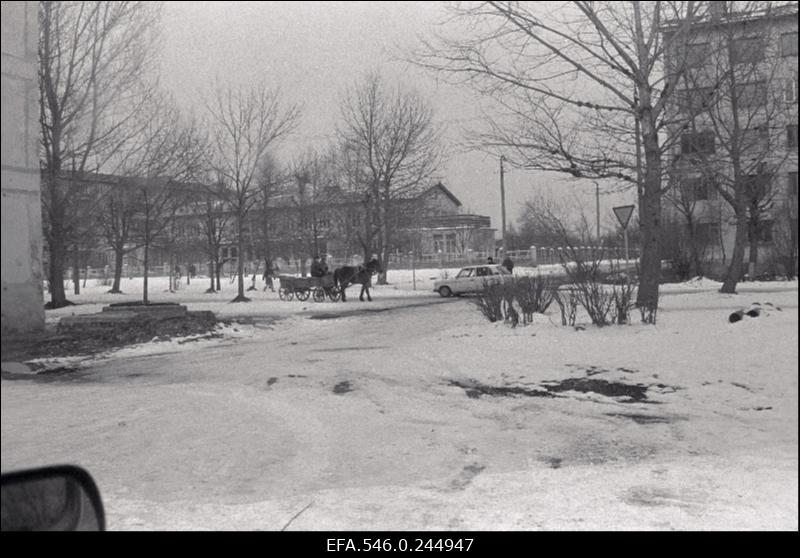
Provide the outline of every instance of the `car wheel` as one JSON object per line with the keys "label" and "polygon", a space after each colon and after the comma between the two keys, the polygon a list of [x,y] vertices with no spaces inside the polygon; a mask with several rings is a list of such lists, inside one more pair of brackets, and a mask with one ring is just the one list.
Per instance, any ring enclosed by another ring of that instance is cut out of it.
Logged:
{"label": "car wheel", "polygon": [[441,297],[449,297],[453,295],[452,291],[449,287],[445,286],[444,286],[439,289],[439,293]]}

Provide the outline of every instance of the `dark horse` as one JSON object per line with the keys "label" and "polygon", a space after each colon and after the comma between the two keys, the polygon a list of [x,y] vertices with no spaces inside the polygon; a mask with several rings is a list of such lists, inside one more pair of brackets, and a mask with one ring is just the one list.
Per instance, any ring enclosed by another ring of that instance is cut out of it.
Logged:
{"label": "dark horse", "polygon": [[377,260],[371,260],[364,266],[346,266],[338,268],[334,271],[334,281],[340,292],[342,302],[346,302],[346,296],[345,292],[347,287],[353,284],[360,283],[362,286],[359,298],[362,303],[365,291],[369,302],[372,301],[369,291],[372,275],[382,272],[380,264]]}

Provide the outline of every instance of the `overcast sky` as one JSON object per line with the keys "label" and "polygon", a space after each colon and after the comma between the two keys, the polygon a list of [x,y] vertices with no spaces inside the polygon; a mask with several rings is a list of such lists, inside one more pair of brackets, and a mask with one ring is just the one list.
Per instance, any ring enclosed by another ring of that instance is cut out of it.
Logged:
{"label": "overcast sky", "polygon": [[[377,69],[389,80],[399,80],[415,89],[432,103],[439,121],[446,125],[448,148],[457,152],[462,129],[478,116],[479,101],[466,90],[436,81],[433,76],[400,60],[404,52],[415,48],[420,35],[429,36],[446,14],[440,2],[165,2],[163,66],[163,82],[184,105],[199,108],[201,99],[213,91],[215,80],[246,85],[258,81],[280,86],[286,99],[304,103],[303,122],[298,131],[282,151],[287,156],[306,147],[320,147],[333,135],[339,115],[340,100],[344,90],[367,72]],[[465,211],[491,216],[493,227],[500,229],[499,163],[485,154],[456,152],[441,171],[442,182],[463,202]],[[506,177],[507,222],[515,221],[522,203],[537,191],[556,188],[574,190],[574,186],[562,185],[558,176],[512,170]],[[612,206],[620,203],[617,196],[613,201],[604,198],[601,222],[613,223]],[[586,192],[587,207],[593,212],[592,186],[588,184],[577,189]]]}

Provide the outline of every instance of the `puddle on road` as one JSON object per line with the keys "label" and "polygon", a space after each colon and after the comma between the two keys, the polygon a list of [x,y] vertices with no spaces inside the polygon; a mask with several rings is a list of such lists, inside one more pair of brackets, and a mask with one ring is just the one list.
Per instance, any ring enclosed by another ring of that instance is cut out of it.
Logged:
{"label": "puddle on road", "polygon": [[315,349],[314,352],[330,352],[347,351],[351,351],[374,350],[385,349],[390,348],[387,346],[354,346],[350,347],[341,347],[331,348]]}
{"label": "puddle on road", "polygon": [[349,381],[343,381],[336,384],[333,389],[333,393],[338,394],[344,394],[353,391],[354,389]]}
{"label": "puddle on road", "polygon": [[639,424],[656,424],[661,423],[666,424],[670,424],[678,420],[686,420],[685,418],[638,414],[630,413],[605,413],[606,416],[630,419]]}
{"label": "puddle on road", "polygon": [[[467,396],[474,399],[478,399],[483,395],[498,397],[517,396],[540,397],[565,397],[554,394],[570,391],[575,391],[583,393],[594,393],[617,399],[619,403],[641,403],[656,404],[660,402],[647,400],[647,391],[651,386],[639,384],[630,384],[590,378],[570,378],[558,381],[551,381],[540,383],[540,389],[517,386],[492,386],[473,381],[462,382],[454,380],[449,381],[449,385],[464,389]],[[674,389],[661,383],[655,387]]]}
{"label": "puddle on road", "polygon": [[558,397],[547,391],[539,390],[515,386],[500,386],[500,387],[484,385],[477,382],[462,383],[451,379],[449,385],[464,389],[466,394],[469,398],[478,399],[483,395],[498,396],[504,396],[521,395],[531,397]]}
{"label": "puddle on road", "polygon": [[627,397],[636,402],[644,402],[647,398],[646,394],[648,386],[637,384],[628,384],[620,382],[613,382],[600,379],[578,378],[568,378],[555,383],[542,384],[544,388],[552,392],[575,391],[585,393],[595,393],[610,397]]}

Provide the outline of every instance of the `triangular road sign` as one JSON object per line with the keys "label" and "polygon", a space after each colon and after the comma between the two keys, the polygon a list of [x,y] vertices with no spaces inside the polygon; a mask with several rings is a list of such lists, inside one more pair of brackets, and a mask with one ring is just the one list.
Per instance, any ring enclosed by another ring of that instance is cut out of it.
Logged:
{"label": "triangular road sign", "polygon": [[626,206],[622,206],[614,207],[613,210],[617,218],[623,229],[626,229],[629,223],[632,214],[635,207],[634,205],[628,205]]}

